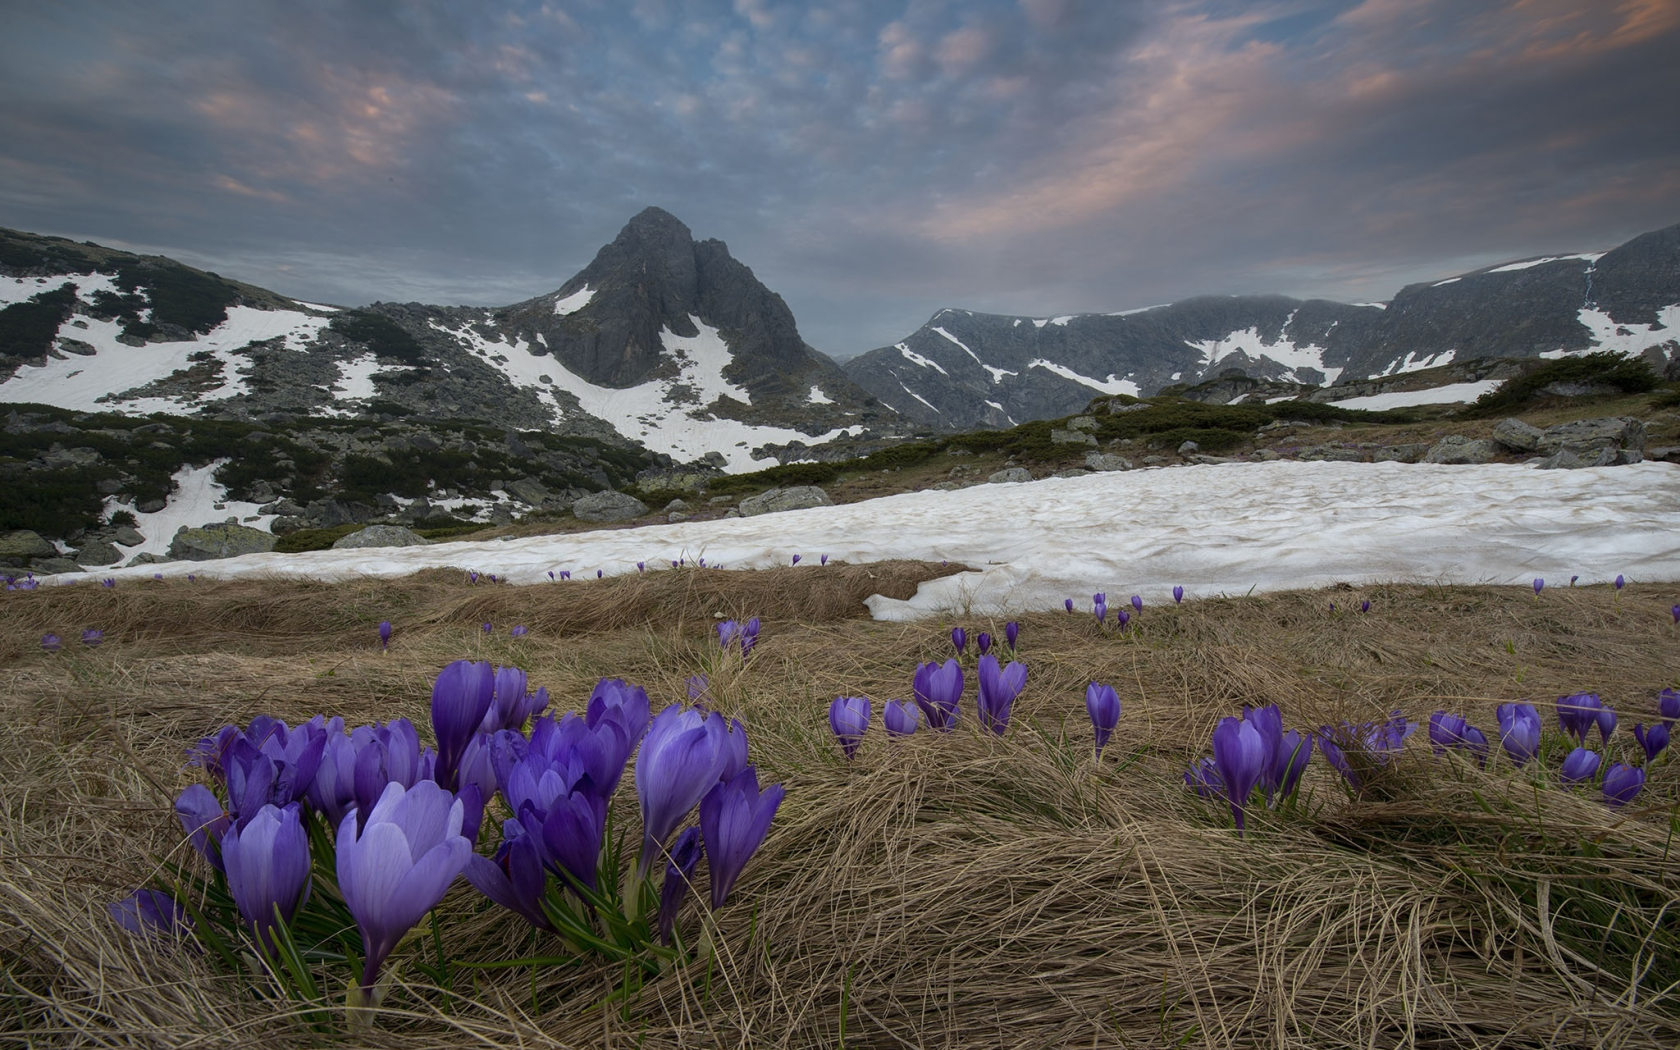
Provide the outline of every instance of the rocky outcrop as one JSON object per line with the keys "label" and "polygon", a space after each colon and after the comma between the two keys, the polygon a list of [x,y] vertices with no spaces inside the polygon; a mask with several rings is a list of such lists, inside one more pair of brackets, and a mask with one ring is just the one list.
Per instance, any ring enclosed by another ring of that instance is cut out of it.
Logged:
{"label": "rocky outcrop", "polygon": [[794,486],[783,488],[774,488],[741,501],[739,509],[742,516],[753,516],[770,513],[834,505],[825,490],[817,486]]}
{"label": "rocky outcrop", "polygon": [[398,525],[375,524],[341,537],[332,543],[333,549],[350,549],[417,546],[428,545],[430,541],[409,529]]}
{"label": "rocky outcrop", "polygon": [[575,500],[571,508],[573,515],[581,520],[598,523],[630,520],[650,513],[647,505],[629,495],[611,490],[586,495]]}
{"label": "rocky outcrop", "polygon": [[57,548],[37,533],[29,530],[17,530],[0,535],[0,566],[12,568],[25,568],[38,559],[55,558],[59,556]]}
{"label": "rocky outcrop", "polygon": [[1471,438],[1461,435],[1447,435],[1435,443],[1421,461],[1432,464],[1481,464],[1490,462],[1499,451],[1498,445],[1492,440]]}
{"label": "rocky outcrop", "polygon": [[272,533],[233,523],[212,523],[196,528],[183,528],[170,540],[169,557],[175,560],[206,561],[274,551],[278,538]]}

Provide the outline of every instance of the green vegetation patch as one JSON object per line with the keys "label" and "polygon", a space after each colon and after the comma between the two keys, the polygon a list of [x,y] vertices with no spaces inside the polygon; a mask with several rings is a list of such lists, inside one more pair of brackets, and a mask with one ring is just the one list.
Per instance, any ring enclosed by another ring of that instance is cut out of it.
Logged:
{"label": "green vegetation patch", "polygon": [[26,301],[12,304],[0,310],[0,357],[27,360],[40,359],[46,356],[63,322],[69,319],[76,297],[77,285],[67,282],[54,289],[38,293]]}
{"label": "green vegetation patch", "polygon": [[311,529],[299,529],[280,536],[274,549],[281,553],[299,553],[329,549],[337,539],[356,532],[365,527],[363,524],[352,523],[329,528]]}
{"label": "green vegetation patch", "polygon": [[328,327],[348,339],[364,345],[378,357],[391,359],[413,366],[425,366],[427,358],[426,351],[411,334],[389,318],[383,315],[363,310],[352,310],[335,314]]}
{"label": "green vegetation patch", "polygon": [[125,326],[125,333],[143,338],[156,333],[161,325],[172,325],[204,335],[227,320],[227,308],[240,300],[240,292],[234,285],[214,274],[199,271],[168,261],[141,258],[119,264],[115,284],[125,292],[134,295],[144,290],[153,312],[149,323],[135,319]]}
{"label": "green vegetation patch", "polygon": [[1509,414],[1544,396],[1544,389],[1558,383],[1579,383],[1606,386],[1625,394],[1641,393],[1653,390],[1659,385],[1659,379],[1642,359],[1624,357],[1613,352],[1599,352],[1547,362],[1483,395],[1462,413],[1467,418],[1480,418]]}

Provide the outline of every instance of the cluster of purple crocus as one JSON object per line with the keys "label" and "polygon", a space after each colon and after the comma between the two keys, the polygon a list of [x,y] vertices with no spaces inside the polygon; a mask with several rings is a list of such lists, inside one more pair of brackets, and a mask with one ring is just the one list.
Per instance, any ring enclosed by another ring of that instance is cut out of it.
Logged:
{"label": "cluster of purple crocus", "polygon": [[[245,727],[227,726],[192,750],[210,783],[190,785],[176,801],[177,814],[193,846],[219,875],[259,953],[273,964],[279,927],[288,927],[308,898],[312,867],[310,826],[319,816],[324,840],[336,854],[336,885],[362,936],[364,966],[352,1006],[376,1004],[382,965],[406,932],[436,906],[458,875],[538,928],[554,931],[600,907],[600,874],[610,803],[633,753],[645,835],[630,907],[639,916],[642,885],[655,860],[671,861],[660,896],[659,929],[669,943],[686,886],[702,853],[709,858],[713,908],[721,907],[748,860],[761,844],[784,791],[779,784],[760,790],[741,722],[674,704],[653,716],[646,691],[617,679],[601,679],[582,713],[547,714],[547,689],[530,690],[523,670],[462,660],[445,667],[434,683],[431,711],[436,747],[425,747],[407,719],[346,729],[342,719],[317,716],[296,727],[263,715]],[[179,907],[161,891],[146,889],[113,906],[113,917],[131,929],[183,928]],[[487,807],[499,795],[506,814],[493,857],[474,852]],[[699,826],[670,839],[697,808]],[[568,889],[585,905],[582,914],[564,903]]]}
{"label": "cluster of purple crocus", "polygon": [[[85,647],[94,648],[102,644],[105,639],[103,630],[90,628],[81,632],[81,641]],[[49,632],[42,635],[40,643],[41,647],[45,652],[52,653],[60,651],[63,646],[63,639],[56,633]]]}
{"label": "cluster of purple crocus", "polygon": [[743,658],[749,656],[757,641],[761,626],[761,620],[755,616],[742,623],[732,619],[720,622],[716,626],[719,645],[726,652],[738,649]]}
{"label": "cluster of purple crocus", "polygon": [[1204,798],[1223,798],[1228,802],[1239,836],[1245,832],[1245,816],[1257,788],[1263,790],[1266,806],[1275,808],[1293,798],[1312,753],[1315,739],[1322,745],[1327,733],[1316,735],[1293,729],[1285,731],[1280,710],[1275,704],[1258,707],[1245,706],[1241,717],[1223,717],[1212,733],[1212,757],[1198,759],[1184,775],[1184,782]]}

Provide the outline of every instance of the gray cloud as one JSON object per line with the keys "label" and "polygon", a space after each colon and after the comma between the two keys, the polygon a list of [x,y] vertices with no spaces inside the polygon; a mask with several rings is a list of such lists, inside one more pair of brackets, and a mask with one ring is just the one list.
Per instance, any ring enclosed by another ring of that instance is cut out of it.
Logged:
{"label": "gray cloud", "polygon": [[502,304],[558,287],[639,208],[657,203],[730,248],[788,300],[812,345],[843,356],[900,338],[941,306],[1046,313],[1124,308],[1205,292],[1272,291],[1363,299],[1388,296],[1403,282],[1524,254],[1599,247],[1680,219],[1679,6],[1672,1],[1240,0],[997,0],[959,4],[932,0],[536,2],[509,5],[282,2],[135,5],[68,1],[10,11],[0,59],[0,224],[163,251],[299,297],[353,304],[382,298]]}

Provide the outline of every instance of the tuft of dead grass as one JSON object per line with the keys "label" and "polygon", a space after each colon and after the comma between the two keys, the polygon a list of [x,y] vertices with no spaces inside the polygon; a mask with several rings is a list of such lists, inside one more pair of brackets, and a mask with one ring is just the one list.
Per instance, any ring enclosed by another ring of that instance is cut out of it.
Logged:
{"label": "tuft of dead grass", "polygon": [[[940,574],[933,566],[830,566],[821,572],[673,573],[565,587],[465,587],[453,573],[332,585],[270,582],[44,590],[7,599],[0,662],[0,1041],[32,1046],[245,1044],[257,1048],[317,1041],[289,1005],[258,997],[193,951],[122,935],[103,907],[155,874],[160,860],[191,861],[170,811],[186,746],[223,723],[267,712],[295,721],[321,710],[355,721],[408,716],[424,727],[432,675],[456,657],[518,662],[561,708],[579,707],[601,675],[646,684],[657,705],[683,697],[685,676],[710,667],[718,703],[748,724],[755,762],[789,791],[768,841],[715,922],[720,955],[711,971],[673,969],[626,994],[618,970],[598,964],[479,972],[451,997],[406,975],[376,1029],[340,1040],[368,1046],[841,1046],[862,1046],[1669,1047],[1680,1041],[1673,946],[1680,876],[1672,851],[1680,773],[1659,761],[1639,805],[1620,812],[1510,771],[1430,758],[1418,739],[1380,796],[1354,800],[1315,762],[1299,812],[1255,815],[1247,839],[1178,782],[1218,718],[1251,704],[1279,703],[1290,726],[1453,708],[1487,729],[1497,702],[1597,690],[1631,722],[1646,719],[1654,690],[1680,680],[1680,640],[1657,588],[1548,590],[1390,586],[1149,606],[1126,635],[1098,634],[1088,615],[1023,616],[1020,656],[1031,672],[1007,737],[980,736],[970,716],[956,733],[889,742],[876,724],[855,761],[842,760],[826,728],[826,704],[841,693],[904,699],[916,661],[948,656],[950,625],[1002,635],[1001,621],[875,623],[858,617],[860,597]],[[519,922],[459,885],[446,902],[445,942],[462,961],[527,955],[533,940]],[[1104,762],[1093,761],[1082,696],[1091,679],[1115,685],[1125,709]],[[718,614],[764,618],[760,647],[746,667],[718,663],[711,628]],[[103,613],[108,641],[101,649],[40,653],[39,632],[74,628]],[[399,626],[391,652],[379,653],[371,625],[389,617]],[[707,918],[692,903],[681,924],[691,941]],[[514,621],[533,629],[519,644],[505,636]]]}

